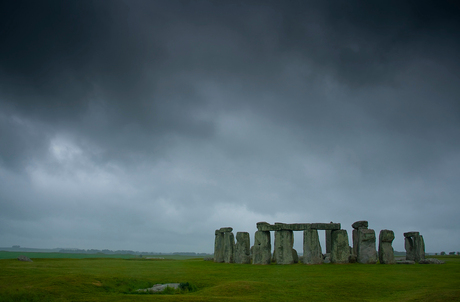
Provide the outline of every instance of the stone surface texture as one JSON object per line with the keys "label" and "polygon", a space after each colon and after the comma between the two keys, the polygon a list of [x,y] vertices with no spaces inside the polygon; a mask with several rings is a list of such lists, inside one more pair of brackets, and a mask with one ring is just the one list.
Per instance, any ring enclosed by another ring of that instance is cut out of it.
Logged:
{"label": "stone surface texture", "polygon": [[298,263],[299,261],[299,257],[297,252],[296,249],[293,249],[293,257],[294,263]]}
{"label": "stone surface texture", "polygon": [[303,237],[303,263],[308,264],[319,264],[323,263],[323,257],[317,229],[310,229],[308,230],[304,230]]}
{"label": "stone surface texture", "polygon": [[352,234],[353,245],[353,249],[352,253],[356,255],[358,255],[359,243],[359,235],[358,230],[361,229],[367,229],[368,227],[368,221],[363,221],[357,221],[352,224],[353,229]]}
{"label": "stone surface texture", "polygon": [[225,232],[224,235],[224,243],[223,254],[224,262],[227,263],[233,263],[234,261],[234,247],[235,245],[234,240],[234,236],[233,232]]}
{"label": "stone surface texture", "polygon": [[331,242],[331,263],[349,263],[349,254],[350,256],[349,248],[348,235],[346,230],[336,230],[332,231]]}
{"label": "stone surface texture", "polygon": [[359,239],[358,245],[357,262],[364,264],[373,264],[377,263],[376,239],[375,231],[371,229],[360,228],[358,231],[358,241]]}
{"label": "stone surface texture", "polygon": [[215,232],[215,236],[214,255],[214,262],[220,263],[224,262],[224,258],[223,254],[224,250],[224,233],[219,230],[216,230]]}
{"label": "stone surface texture", "polygon": [[22,261],[29,262],[33,262],[29,257],[22,255],[20,255],[17,259],[17,260]]}
{"label": "stone surface texture", "polygon": [[445,262],[435,258],[426,258],[421,260],[420,259],[419,264],[445,264]]}
{"label": "stone surface texture", "polygon": [[325,233],[325,239],[326,249],[326,253],[330,253],[331,251],[331,242],[332,234],[332,230],[326,230]]}
{"label": "stone surface texture", "polygon": [[379,236],[379,251],[378,255],[380,264],[395,264],[394,250],[392,246],[392,243],[395,237],[394,232],[390,230],[381,230]]}
{"label": "stone surface texture", "polygon": [[406,232],[408,233],[404,233],[405,238],[406,260],[410,260],[412,261],[419,262],[423,259],[425,259],[425,246],[423,236],[418,233],[420,232]]}
{"label": "stone surface texture", "polygon": [[293,230],[280,230],[275,232],[275,251],[276,263],[284,265],[287,264],[294,264],[293,249]]}
{"label": "stone surface texture", "polygon": [[352,226],[354,229],[358,229],[362,228],[367,229],[368,227],[368,221],[361,220],[363,221],[357,221],[352,224]]}
{"label": "stone surface texture", "polygon": [[409,260],[400,260],[396,261],[396,264],[415,264],[415,261]]}
{"label": "stone surface texture", "polygon": [[257,222],[257,229],[260,231],[277,231],[282,230],[301,231],[309,229],[326,230],[338,230],[342,227],[340,223],[295,223],[291,224],[281,223],[276,223],[272,225],[266,222]]}
{"label": "stone surface texture", "polygon": [[234,260],[235,263],[245,264],[249,264],[251,260],[250,255],[250,238],[249,233],[245,232],[237,232],[236,239],[235,251]]}
{"label": "stone surface texture", "polygon": [[164,284],[156,284],[150,288],[144,289],[140,289],[137,291],[142,292],[160,292],[164,291],[167,287],[175,289],[178,289],[180,285],[180,283],[168,283]]}
{"label": "stone surface texture", "polygon": [[266,265],[271,263],[271,248],[270,231],[256,231],[255,233],[253,251],[253,264]]}

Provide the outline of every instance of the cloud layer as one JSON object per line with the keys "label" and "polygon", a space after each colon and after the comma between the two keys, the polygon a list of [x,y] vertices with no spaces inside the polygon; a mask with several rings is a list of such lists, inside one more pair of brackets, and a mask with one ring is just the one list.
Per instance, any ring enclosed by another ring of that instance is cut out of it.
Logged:
{"label": "cloud layer", "polygon": [[[256,222],[339,222],[350,231],[353,221],[369,219],[370,228],[395,230],[395,250],[404,250],[402,232],[417,230],[424,234],[427,252],[459,250],[460,114],[460,29],[459,6],[451,2],[387,2],[376,4],[365,1],[310,3],[306,1],[232,1],[226,2],[188,1],[95,1],[91,2],[17,1],[4,4],[0,12],[0,125],[0,240],[3,246],[66,247],[124,249],[165,252],[180,251],[213,252],[214,230],[223,226],[254,233]],[[300,236],[295,247],[301,250]]]}

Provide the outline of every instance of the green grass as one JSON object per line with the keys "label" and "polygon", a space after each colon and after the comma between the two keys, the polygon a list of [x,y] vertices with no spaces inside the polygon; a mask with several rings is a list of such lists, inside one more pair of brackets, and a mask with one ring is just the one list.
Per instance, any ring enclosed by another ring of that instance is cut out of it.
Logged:
{"label": "green grass", "polygon": [[[460,256],[436,256],[446,261],[445,265],[371,265],[353,264],[341,265],[327,264],[310,266],[301,264],[283,266],[279,265],[260,266],[216,263],[194,259],[179,260],[114,259],[110,258],[74,259],[32,258],[33,262],[23,262],[12,259],[0,260],[0,301],[171,301],[360,301],[460,301]],[[196,291],[179,294],[136,294],[134,290],[150,287],[157,283],[174,283],[187,282],[197,287]]]}

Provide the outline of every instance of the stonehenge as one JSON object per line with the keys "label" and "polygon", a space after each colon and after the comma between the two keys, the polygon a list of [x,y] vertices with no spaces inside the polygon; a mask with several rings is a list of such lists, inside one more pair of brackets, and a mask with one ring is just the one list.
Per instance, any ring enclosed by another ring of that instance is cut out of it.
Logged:
{"label": "stonehenge", "polygon": [[275,232],[275,258],[277,264],[294,264],[293,246],[294,242],[293,237],[293,230],[280,230]]}
{"label": "stonehenge", "polygon": [[349,261],[350,250],[349,247],[347,230],[336,230],[332,232],[331,241],[331,263],[348,263]]}
{"label": "stonehenge", "polygon": [[357,262],[365,264],[373,264],[377,263],[376,239],[375,231],[371,229],[358,229],[358,247]]}
{"label": "stonehenge", "polygon": [[237,232],[236,239],[237,241],[235,247],[234,258],[234,262],[237,263],[244,264],[248,264],[251,262],[250,255],[250,240],[249,233],[245,232]]}
{"label": "stonehenge", "polygon": [[271,262],[271,247],[270,232],[268,231],[256,231],[253,249],[253,264],[259,264],[263,265],[270,264]]}
{"label": "stonehenge", "polygon": [[379,236],[379,252],[378,254],[380,263],[383,264],[394,264],[396,263],[394,255],[394,251],[392,247],[392,243],[395,237],[393,231],[389,230],[381,230]]}
{"label": "stonehenge", "polygon": [[[328,263],[344,264],[349,263],[374,264],[378,262],[382,264],[393,264],[401,262],[395,261],[392,243],[395,238],[393,230],[381,230],[379,235],[378,254],[376,247],[376,234],[374,230],[368,228],[368,221],[361,220],[353,223],[352,241],[353,247],[349,246],[349,240],[347,230],[341,228],[341,223],[278,223],[270,224],[266,222],[258,222],[254,238],[254,245],[250,246],[250,236],[248,232],[236,232],[236,243],[232,227],[224,227],[215,231],[214,255],[214,263],[230,263],[264,265],[268,265],[274,262],[279,265],[286,265],[300,262],[308,265]],[[413,262],[419,262],[425,259],[425,248],[423,236],[416,232],[404,232],[406,255],[406,261]],[[294,231],[303,231],[303,255],[299,257],[294,247]],[[326,252],[323,256],[318,233],[319,229],[325,231]],[[271,232],[274,232],[273,254],[272,256]]]}
{"label": "stonehenge", "polygon": [[425,246],[423,236],[418,232],[408,232],[404,233],[405,240],[406,260],[410,260],[412,261],[419,262],[424,259],[425,259]]}

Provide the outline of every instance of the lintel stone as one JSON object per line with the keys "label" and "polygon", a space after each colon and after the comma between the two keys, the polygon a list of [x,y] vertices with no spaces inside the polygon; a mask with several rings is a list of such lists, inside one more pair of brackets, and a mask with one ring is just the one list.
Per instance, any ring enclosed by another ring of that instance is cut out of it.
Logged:
{"label": "lintel stone", "polygon": [[232,232],[233,230],[233,228],[231,227],[221,227],[219,231],[223,233],[228,232]]}
{"label": "lintel stone", "polygon": [[312,229],[321,230],[341,230],[341,223],[294,223],[290,224],[284,223],[276,223],[272,225],[265,222],[260,222],[256,224],[259,231],[278,231],[282,230],[301,231]]}
{"label": "lintel stone", "polygon": [[420,235],[420,233],[418,232],[406,232],[405,234],[404,232],[404,237],[412,237]]}
{"label": "lintel stone", "polygon": [[366,230],[368,227],[368,221],[364,221],[365,220],[361,221],[357,221],[352,224],[352,227],[355,229],[365,228]]}

